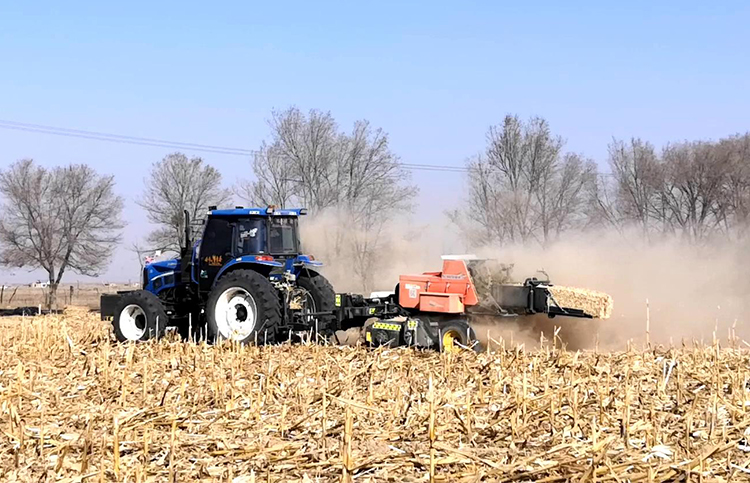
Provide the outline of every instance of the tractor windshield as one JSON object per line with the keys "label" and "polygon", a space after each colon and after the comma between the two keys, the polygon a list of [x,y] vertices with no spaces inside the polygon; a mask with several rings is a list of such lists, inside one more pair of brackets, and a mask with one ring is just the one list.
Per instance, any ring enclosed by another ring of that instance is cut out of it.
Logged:
{"label": "tractor windshield", "polygon": [[297,230],[297,219],[292,217],[270,217],[269,244],[269,254],[296,254],[298,249]]}
{"label": "tractor windshield", "polygon": [[236,219],[236,225],[234,245],[235,256],[255,254],[286,255],[293,255],[298,253],[299,247],[299,242],[297,234],[297,217],[274,217],[249,217]]}
{"label": "tractor windshield", "polygon": [[237,228],[236,232],[237,242],[237,255],[252,254],[260,254],[265,253],[266,241],[266,219],[258,217],[256,218],[245,218],[237,220]]}

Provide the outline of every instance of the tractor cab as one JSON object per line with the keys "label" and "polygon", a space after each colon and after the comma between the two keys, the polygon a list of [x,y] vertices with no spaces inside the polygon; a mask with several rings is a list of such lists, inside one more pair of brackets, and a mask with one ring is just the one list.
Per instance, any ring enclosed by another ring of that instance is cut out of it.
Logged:
{"label": "tractor cab", "polygon": [[201,242],[203,255],[207,253],[207,244],[214,250],[218,249],[233,256],[254,255],[269,255],[274,258],[286,258],[295,256],[300,253],[300,240],[298,230],[298,217],[306,213],[305,209],[243,208],[239,207],[234,209],[210,209],[206,220],[204,232]]}
{"label": "tractor cab", "polygon": [[202,292],[209,291],[214,284],[215,280],[228,271],[239,267],[250,268],[272,279],[280,279],[285,272],[297,275],[300,267],[307,265],[319,266],[320,263],[313,262],[312,257],[301,255],[301,246],[298,223],[299,216],[306,214],[306,209],[279,209],[272,206],[267,208],[250,208],[218,209],[211,207],[208,213],[202,237],[195,245],[192,256],[192,270],[191,277],[199,286]]}

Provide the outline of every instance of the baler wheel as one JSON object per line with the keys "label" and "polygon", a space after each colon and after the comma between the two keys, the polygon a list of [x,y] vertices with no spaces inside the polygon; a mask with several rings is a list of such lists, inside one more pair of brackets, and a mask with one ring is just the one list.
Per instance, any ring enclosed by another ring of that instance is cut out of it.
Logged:
{"label": "baler wheel", "polygon": [[454,353],[466,350],[481,350],[481,346],[478,341],[474,331],[465,321],[452,321],[443,324],[440,328],[440,336],[439,343],[441,352]]}
{"label": "baler wheel", "polygon": [[442,344],[444,352],[458,352],[461,350],[459,345],[461,340],[461,335],[455,330],[449,330],[442,333]]}

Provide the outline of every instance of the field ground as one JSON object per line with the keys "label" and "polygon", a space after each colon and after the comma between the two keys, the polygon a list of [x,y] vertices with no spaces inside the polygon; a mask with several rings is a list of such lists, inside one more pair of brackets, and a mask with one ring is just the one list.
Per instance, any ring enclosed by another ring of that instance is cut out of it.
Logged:
{"label": "field ground", "polygon": [[0,319],[0,478],[4,481],[395,481],[448,481],[747,481],[750,462],[750,413],[750,353],[736,348],[702,347],[609,353],[578,353],[552,348],[530,352],[511,350],[488,353],[441,354],[408,350],[375,350],[302,345],[266,347],[211,346],[169,341],[132,345],[113,344],[107,325],[83,310],[70,310],[63,316]]}
{"label": "field ground", "polygon": [[[68,305],[79,306],[85,306],[93,309],[100,307],[100,295],[104,293],[113,293],[119,290],[134,289],[126,284],[111,285],[77,284],[61,284],[57,290],[58,307],[62,308]],[[0,308],[33,307],[45,304],[47,289],[27,286],[12,286],[2,289],[0,296]]]}

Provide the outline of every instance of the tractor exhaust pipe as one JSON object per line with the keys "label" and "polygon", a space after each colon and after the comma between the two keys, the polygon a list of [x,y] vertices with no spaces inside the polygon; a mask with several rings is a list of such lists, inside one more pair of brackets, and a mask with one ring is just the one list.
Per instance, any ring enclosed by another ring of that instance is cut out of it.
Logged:
{"label": "tractor exhaust pipe", "polygon": [[183,257],[189,252],[191,244],[190,218],[188,210],[184,210],[184,242]]}

